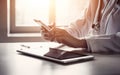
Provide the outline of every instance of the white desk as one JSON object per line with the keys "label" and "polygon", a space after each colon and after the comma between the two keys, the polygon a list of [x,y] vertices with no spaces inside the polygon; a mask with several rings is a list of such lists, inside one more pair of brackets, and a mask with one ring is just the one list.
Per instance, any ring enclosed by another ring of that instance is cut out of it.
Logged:
{"label": "white desk", "polygon": [[95,56],[95,60],[91,61],[84,62],[68,65],[62,65],[52,62],[40,59],[36,59],[34,58],[21,55],[19,55],[16,51],[19,47],[20,44],[18,43],[0,43],[0,75],[120,75],[120,55],[116,54],[117,55],[106,55],[94,54]]}

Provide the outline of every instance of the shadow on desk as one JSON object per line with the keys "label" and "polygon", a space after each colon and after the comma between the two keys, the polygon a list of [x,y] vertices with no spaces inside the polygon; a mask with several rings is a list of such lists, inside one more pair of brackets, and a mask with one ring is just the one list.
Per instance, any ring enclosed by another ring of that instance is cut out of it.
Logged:
{"label": "shadow on desk", "polygon": [[6,65],[4,60],[2,60],[4,59],[0,57],[0,75],[9,75],[6,73],[8,73],[7,69],[8,69]]}

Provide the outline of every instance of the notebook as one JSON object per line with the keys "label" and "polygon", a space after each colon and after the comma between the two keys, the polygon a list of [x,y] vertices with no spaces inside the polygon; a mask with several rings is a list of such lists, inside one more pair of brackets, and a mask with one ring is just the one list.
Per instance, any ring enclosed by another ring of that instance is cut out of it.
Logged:
{"label": "notebook", "polygon": [[47,60],[63,64],[68,64],[77,62],[81,62],[89,60],[93,60],[94,58],[94,56],[90,54],[91,55],[83,53],[79,54],[80,53],[71,52],[74,50],[81,50],[84,48],[75,48],[69,47],[65,45],[59,44],[61,45],[57,45],[57,47],[47,47],[51,44],[48,45],[36,47],[31,46],[33,45],[29,46],[31,45],[19,45],[21,46],[20,49],[17,50],[17,52],[24,55],[31,56],[36,58],[37,57],[38,58]]}

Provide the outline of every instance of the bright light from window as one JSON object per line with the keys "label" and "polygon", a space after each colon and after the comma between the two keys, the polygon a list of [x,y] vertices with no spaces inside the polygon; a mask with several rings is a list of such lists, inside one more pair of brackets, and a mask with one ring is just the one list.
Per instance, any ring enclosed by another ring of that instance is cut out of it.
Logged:
{"label": "bright light from window", "polygon": [[[39,26],[32,20],[35,19],[39,19],[43,21],[44,22],[46,23],[44,24],[49,24],[49,5],[50,1],[53,1],[51,0],[14,0],[16,1],[15,5],[16,4],[15,8],[16,7],[15,11],[16,15],[15,14],[16,20],[16,26]],[[72,22],[75,21],[75,20],[80,18],[80,14],[84,8],[85,8],[89,1],[90,0],[56,0],[56,24],[59,25],[68,25]]]}
{"label": "bright light from window", "polygon": [[16,26],[36,26],[37,24],[32,20],[35,19],[39,19],[43,21],[47,24],[48,24],[48,22],[49,16],[48,18],[49,12],[49,0],[16,0],[16,4],[15,2],[16,6],[14,7],[16,7],[15,11],[16,10],[15,12],[16,14],[15,18],[16,16]]}
{"label": "bright light from window", "polygon": [[77,19],[80,19],[82,17],[80,16],[84,14],[81,14],[86,7],[87,7],[89,0],[56,0],[56,21],[58,22],[55,22],[59,25],[69,25],[69,24]]}

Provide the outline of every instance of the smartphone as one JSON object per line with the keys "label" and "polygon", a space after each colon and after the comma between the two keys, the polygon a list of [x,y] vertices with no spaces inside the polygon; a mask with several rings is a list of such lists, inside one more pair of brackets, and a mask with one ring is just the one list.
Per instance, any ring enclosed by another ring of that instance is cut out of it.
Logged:
{"label": "smartphone", "polygon": [[43,27],[49,32],[51,28],[43,23],[41,20],[38,20],[34,19],[35,22]]}

